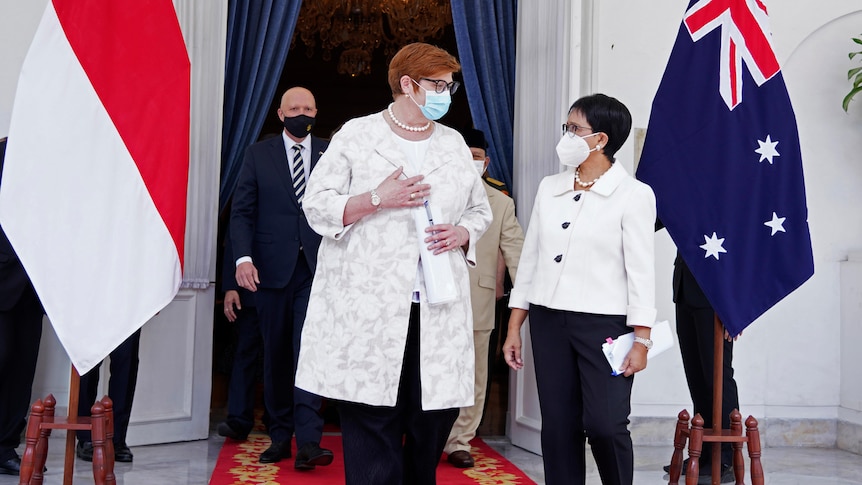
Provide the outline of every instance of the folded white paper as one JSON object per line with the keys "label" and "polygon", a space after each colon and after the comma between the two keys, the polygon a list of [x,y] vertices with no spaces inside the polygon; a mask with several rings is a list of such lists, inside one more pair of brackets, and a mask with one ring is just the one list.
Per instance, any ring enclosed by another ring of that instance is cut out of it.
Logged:
{"label": "folded white paper", "polygon": [[[609,363],[612,370],[612,375],[618,375],[622,374],[622,365],[626,357],[634,344],[634,332],[630,332],[619,336],[615,340],[609,337],[602,345],[603,352]],[[650,339],[653,341],[653,346],[648,352],[647,357],[652,358],[673,346],[673,338],[671,329],[668,321],[662,321],[656,323],[651,329]]]}
{"label": "folded white paper", "polygon": [[413,210],[419,245],[422,271],[423,272],[426,296],[429,304],[448,303],[458,298],[458,292],[451,266],[449,252],[444,252],[437,255],[427,249],[428,244],[423,240],[427,237],[425,229],[433,224],[434,220],[442,221],[440,211],[426,203],[426,206],[417,208]]}

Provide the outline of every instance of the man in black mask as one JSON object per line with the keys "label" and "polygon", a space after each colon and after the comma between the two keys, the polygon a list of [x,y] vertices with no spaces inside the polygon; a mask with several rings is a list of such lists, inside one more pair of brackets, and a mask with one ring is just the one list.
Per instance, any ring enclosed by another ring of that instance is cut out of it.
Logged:
{"label": "man in black mask", "polygon": [[[260,463],[274,463],[291,456],[291,436],[296,433],[297,451],[294,468],[307,470],[332,463],[332,452],[319,446],[324,422],[320,414],[321,398],[293,386],[301,336],[321,237],[309,227],[302,209],[302,201],[308,177],[329,143],[310,135],[317,111],[314,95],[306,88],[294,87],[284,93],[277,113],[285,128],[281,136],[256,143],[247,149],[233,197],[230,225],[231,242],[236,260],[236,281],[239,286],[253,292],[264,345],[264,400],[269,417],[268,430],[273,444],[260,455]],[[244,439],[249,430],[219,426],[220,434],[236,439]]]}

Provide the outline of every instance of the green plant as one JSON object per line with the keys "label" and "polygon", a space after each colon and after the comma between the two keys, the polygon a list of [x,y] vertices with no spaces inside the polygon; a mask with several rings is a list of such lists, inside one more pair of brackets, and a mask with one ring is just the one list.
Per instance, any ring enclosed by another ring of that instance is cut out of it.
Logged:
{"label": "green plant", "polygon": [[[848,80],[852,80],[852,90],[843,98],[842,106],[845,112],[848,110],[849,104],[855,95],[862,91],[862,67],[856,67],[848,71]],[[862,56],[862,51],[849,52],[849,58],[852,59],[857,55]],[[855,43],[862,45],[862,38],[851,38]]]}

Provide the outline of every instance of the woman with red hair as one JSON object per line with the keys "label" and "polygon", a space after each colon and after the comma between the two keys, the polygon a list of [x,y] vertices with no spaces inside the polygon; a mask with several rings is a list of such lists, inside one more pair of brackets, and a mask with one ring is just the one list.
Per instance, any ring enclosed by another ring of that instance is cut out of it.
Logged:
{"label": "woman with red hair", "polygon": [[[444,115],[459,84],[452,75],[461,68],[453,56],[429,44],[417,43],[403,47],[391,60],[388,78],[394,101],[383,111],[349,121],[337,132],[310,177],[303,205],[309,225],[323,237],[302,337],[296,386],[335,401],[340,411],[347,485],[436,484],[436,467],[459,408],[473,404],[474,363],[468,265],[475,265],[475,243],[489,225],[492,217],[483,184],[472,164],[471,152],[458,132],[434,121]],[[449,274],[450,297],[438,299],[425,270],[442,266]]]}

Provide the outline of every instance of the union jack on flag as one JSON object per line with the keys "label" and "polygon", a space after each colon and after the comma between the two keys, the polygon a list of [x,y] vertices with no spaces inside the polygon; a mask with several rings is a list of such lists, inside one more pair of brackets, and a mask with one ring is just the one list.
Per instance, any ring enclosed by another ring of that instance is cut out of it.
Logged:
{"label": "union jack on flag", "polygon": [[667,66],[653,104],[645,144],[636,175],[651,186],[656,194],[658,215],[727,330],[734,336],[812,276],[814,271],[800,149],[795,117],[772,42],[766,6],[759,0],[692,0],[687,8]]}

